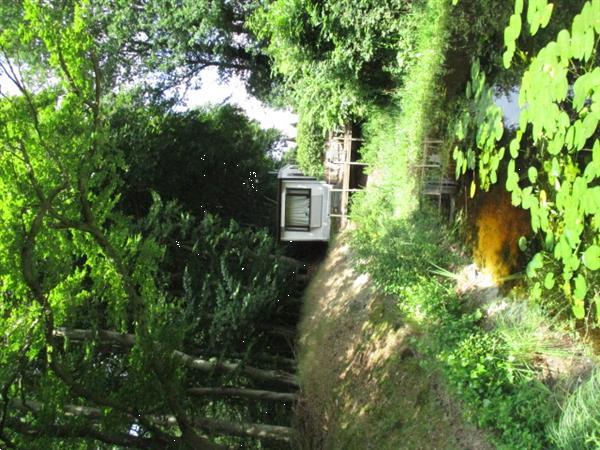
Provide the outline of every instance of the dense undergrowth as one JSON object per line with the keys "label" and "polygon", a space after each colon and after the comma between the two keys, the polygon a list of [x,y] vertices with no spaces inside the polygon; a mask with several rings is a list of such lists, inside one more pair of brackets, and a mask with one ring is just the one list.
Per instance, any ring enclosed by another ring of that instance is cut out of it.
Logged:
{"label": "dense undergrowth", "polygon": [[449,230],[436,211],[424,211],[417,201],[416,174],[411,169],[419,158],[423,140],[429,136],[445,133],[444,127],[453,120],[454,110],[444,102],[445,79],[449,71],[448,40],[456,31],[449,18],[453,13],[444,2],[431,2],[424,17],[429,17],[417,34],[416,43],[419,56],[390,105],[374,112],[365,127],[366,143],[363,155],[375,168],[377,182],[354,200],[353,219],[357,224],[353,242],[363,264],[381,290],[398,298],[398,308],[424,333],[414,344],[422,356],[423,365],[441,374],[449,389],[463,401],[466,414],[477,425],[492,431],[492,441],[499,448],[554,448],[591,449],[599,446],[597,427],[598,397],[590,394],[597,383],[597,373],[574,390],[569,372],[549,383],[538,361],[547,357],[568,358],[567,352],[585,352],[573,338],[568,349],[554,336],[565,332],[565,323],[553,319],[534,300],[492,299],[482,303],[477,295],[457,294],[453,272],[461,267],[460,248],[456,230]]}
{"label": "dense undergrowth", "polygon": [[494,430],[493,439],[498,448],[548,448],[551,444],[546,425],[556,419],[559,413],[555,395],[538,380],[536,371],[527,365],[529,354],[523,354],[515,344],[524,340],[535,341],[536,329],[531,329],[527,336],[520,335],[518,339],[510,339],[523,330],[523,322],[518,319],[509,326],[501,327],[487,323],[484,307],[473,300],[472,296],[456,294],[454,279],[432,274],[435,266],[458,267],[461,258],[451,249],[457,245],[437,215],[430,212],[415,212],[407,217],[395,219],[386,214],[387,224],[376,238],[359,230],[354,234],[354,245],[363,261],[364,269],[369,272],[381,290],[398,298],[398,306],[405,317],[415,324],[423,334],[413,343],[422,356],[422,364],[433,371],[439,371],[451,390],[464,402],[468,417],[479,426]]}
{"label": "dense undergrowth", "polygon": [[[594,317],[594,303],[600,308],[597,289],[600,252],[598,245],[598,158],[600,146],[586,145],[597,136],[599,1],[549,2],[545,0],[452,0],[398,0],[345,2],[301,0],[275,0],[258,22],[261,36],[271,41],[268,50],[277,71],[285,78],[290,100],[300,114],[298,160],[306,172],[319,173],[324,132],[352,121],[361,124],[365,140],[361,156],[372,166],[372,185],[353,199],[354,245],[365,267],[381,291],[397,297],[399,310],[423,332],[414,344],[422,357],[422,364],[440,373],[450,390],[462,399],[466,413],[477,425],[492,431],[494,444],[504,449],[547,448],[591,449],[599,447],[598,420],[597,374],[589,376],[594,364],[578,340],[573,318]],[[442,160],[449,165],[453,159],[470,196],[495,184],[504,184],[515,205],[530,211],[534,238],[519,243],[533,258],[520,292],[511,298],[488,298],[476,289],[470,294],[456,293],[454,272],[461,268],[459,237],[445,226],[437,211],[424,212],[419,200],[417,168],[426,139],[441,139]],[[495,98],[498,93],[512,91],[521,83],[529,110],[522,114],[519,132],[506,126]],[[549,376],[545,367],[555,360],[573,363]]]}

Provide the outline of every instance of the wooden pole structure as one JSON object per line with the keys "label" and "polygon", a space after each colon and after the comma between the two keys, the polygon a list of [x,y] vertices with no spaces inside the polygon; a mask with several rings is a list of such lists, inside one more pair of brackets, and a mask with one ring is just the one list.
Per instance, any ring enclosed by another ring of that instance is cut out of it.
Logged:
{"label": "wooden pole structure", "polygon": [[352,144],[352,128],[351,124],[346,124],[344,132],[344,159],[343,178],[342,187],[341,210],[341,226],[344,227],[347,222],[349,199],[350,180],[351,164],[352,160],[351,156]]}

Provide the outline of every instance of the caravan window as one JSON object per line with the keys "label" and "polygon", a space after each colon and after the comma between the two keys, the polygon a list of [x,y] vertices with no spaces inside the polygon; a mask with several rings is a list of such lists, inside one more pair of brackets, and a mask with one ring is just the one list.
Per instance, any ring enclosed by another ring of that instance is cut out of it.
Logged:
{"label": "caravan window", "polygon": [[285,199],[285,230],[310,231],[311,204],[311,189],[287,189]]}

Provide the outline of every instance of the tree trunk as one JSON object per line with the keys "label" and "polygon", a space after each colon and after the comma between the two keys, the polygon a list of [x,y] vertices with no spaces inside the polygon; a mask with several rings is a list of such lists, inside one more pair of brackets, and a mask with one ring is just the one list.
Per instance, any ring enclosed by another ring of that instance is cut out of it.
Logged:
{"label": "tree trunk", "polygon": [[[239,371],[249,377],[266,382],[273,382],[280,383],[292,386],[296,388],[299,386],[297,377],[293,374],[288,372],[277,370],[268,370],[260,369],[237,362],[225,361],[215,361],[194,357],[183,352],[176,350],[172,354],[175,358],[185,365],[190,368],[207,372],[215,370],[221,370],[227,372],[232,372]],[[104,330],[95,331],[87,329],[74,329],[58,328],[53,331],[54,336],[66,338],[75,341],[81,341],[88,340],[98,337],[100,341],[109,342],[119,346],[130,347],[135,344],[135,335]]]}
{"label": "tree trunk", "polygon": [[266,370],[260,369],[250,366],[243,365],[242,363],[235,363],[227,361],[210,361],[203,359],[194,357],[179,351],[174,351],[173,355],[184,364],[188,367],[207,372],[215,370],[221,370],[227,372],[233,372],[238,371],[252,378],[263,381],[281,383],[295,387],[299,387],[299,383],[296,376],[287,372],[276,370]]}
{"label": "tree trunk", "polygon": [[231,436],[246,437],[274,439],[276,440],[289,441],[293,439],[295,433],[293,428],[281,426],[267,425],[248,423],[237,423],[229,422],[217,419],[206,419],[202,418],[195,421],[195,425],[210,432],[216,433],[220,433]]}
{"label": "tree trunk", "polygon": [[187,390],[188,393],[195,396],[213,396],[238,397],[259,400],[280,401],[295,402],[297,398],[297,394],[270,391],[239,388],[217,387],[206,387],[204,388],[191,388]]}
{"label": "tree trunk", "polygon": [[[200,417],[191,420],[194,427],[218,434],[241,437],[264,438],[287,441],[292,440],[295,431],[289,427],[239,422],[231,422],[219,419]],[[88,419],[95,423],[107,417],[100,408],[75,405],[64,405],[63,409],[68,416]],[[11,407],[24,412],[40,412],[43,408],[42,403],[30,400],[24,402],[18,399],[13,399],[10,403]],[[168,427],[176,427],[178,423],[177,419],[172,415],[157,415],[146,417],[159,426]],[[219,449],[224,448],[201,437],[200,441],[204,444],[198,448]],[[129,437],[132,444],[143,441],[132,436],[124,436]],[[83,434],[76,437],[84,437],[87,435]],[[93,439],[99,439],[91,434]],[[43,432],[39,432],[42,437]]]}

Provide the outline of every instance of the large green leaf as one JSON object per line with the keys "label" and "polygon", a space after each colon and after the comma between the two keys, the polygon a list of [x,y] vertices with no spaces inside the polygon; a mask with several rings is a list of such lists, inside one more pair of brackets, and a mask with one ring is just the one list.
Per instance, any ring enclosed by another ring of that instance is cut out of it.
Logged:
{"label": "large green leaf", "polygon": [[596,245],[592,245],[586,249],[586,250],[583,254],[582,259],[585,266],[591,270],[596,270],[600,269],[600,246]]}
{"label": "large green leaf", "polygon": [[528,170],[528,175],[529,181],[533,184],[537,181],[538,173],[537,169],[533,166],[530,166]]}
{"label": "large green leaf", "polygon": [[528,264],[526,269],[526,273],[529,278],[533,278],[537,275],[537,270],[541,269],[544,265],[543,253],[537,253]]}
{"label": "large green leaf", "polygon": [[[582,274],[578,274],[575,280],[575,288],[573,292],[573,297],[575,301],[575,304],[579,303],[583,303],[585,296],[587,295],[588,289],[587,283],[585,278]],[[584,317],[579,317],[575,316],[580,319]]]}

